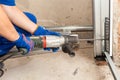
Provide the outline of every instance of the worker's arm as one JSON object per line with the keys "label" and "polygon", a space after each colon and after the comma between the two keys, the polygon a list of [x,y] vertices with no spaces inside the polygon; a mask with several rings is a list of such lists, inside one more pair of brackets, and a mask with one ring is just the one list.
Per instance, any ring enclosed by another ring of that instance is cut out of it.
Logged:
{"label": "worker's arm", "polygon": [[38,26],[30,20],[29,20],[27,16],[26,18],[26,16],[21,10],[16,7],[15,0],[0,0],[0,2],[2,5],[2,7],[11,21],[18,26],[23,29],[29,32],[34,35],[58,35],[56,36],[61,35],[52,31],[46,30],[44,27]]}
{"label": "worker's arm", "polygon": [[32,35],[37,28],[37,25],[30,20],[29,20],[27,16],[26,18],[26,15],[19,9],[15,6],[2,5],[2,7],[8,16],[11,21],[18,26],[23,29],[31,33]]}
{"label": "worker's arm", "polygon": [[36,26],[38,25],[34,23],[29,19],[28,18],[22,11],[15,6],[2,5],[2,6],[4,10],[7,14],[10,20],[15,24],[21,28],[29,32],[34,35],[38,35],[36,36],[41,35],[57,35],[55,36],[61,35],[57,33],[52,31],[47,30],[43,27],[39,26]]}
{"label": "worker's arm", "polygon": [[21,34],[18,34],[11,22],[7,16],[4,11],[1,7],[0,5],[0,36],[1,36],[9,40],[9,41],[13,41],[11,42],[13,43],[19,48],[23,48],[27,49],[27,53],[28,52],[32,49],[34,44],[33,43],[32,41],[27,39],[26,37]]}
{"label": "worker's arm", "polygon": [[18,39],[19,37],[19,36],[15,29],[14,28],[14,27],[11,23],[9,19],[1,7],[0,5],[0,35],[11,41],[14,41]]}
{"label": "worker's arm", "polygon": [[16,7],[15,0],[0,0],[0,4],[1,4],[3,9],[11,21],[18,26],[23,29],[31,33],[32,34],[33,34],[37,27],[37,25],[35,24],[26,17],[23,12]]}

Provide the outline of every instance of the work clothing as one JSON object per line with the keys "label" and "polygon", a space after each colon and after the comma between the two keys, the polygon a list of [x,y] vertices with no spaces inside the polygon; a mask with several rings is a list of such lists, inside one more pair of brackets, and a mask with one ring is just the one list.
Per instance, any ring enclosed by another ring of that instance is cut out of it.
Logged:
{"label": "work clothing", "polygon": [[0,0],[0,4],[2,4],[10,6],[15,6],[16,4],[15,5],[15,0]]}

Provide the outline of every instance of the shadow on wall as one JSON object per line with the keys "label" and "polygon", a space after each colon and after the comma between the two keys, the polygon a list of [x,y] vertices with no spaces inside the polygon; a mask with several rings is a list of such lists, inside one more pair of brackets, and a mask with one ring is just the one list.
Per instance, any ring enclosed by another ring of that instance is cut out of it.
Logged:
{"label": "shadow on wall", "polygon": [[76,25],[92,25],[92,0],[16,0],[17,5],[23,10],[32,12],[37,16],[38,20],[38,24],[40,24],[44,26],[59,26]]}

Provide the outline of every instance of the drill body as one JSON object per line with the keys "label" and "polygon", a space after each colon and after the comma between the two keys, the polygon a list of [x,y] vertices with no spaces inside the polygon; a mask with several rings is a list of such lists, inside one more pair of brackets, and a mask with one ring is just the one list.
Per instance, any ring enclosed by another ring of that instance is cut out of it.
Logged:
{"label": "drill body", "polygon": [[78,44],[78,35],[74,34],[76,35],[65,35],[58,37],[60,36],[49,36],[51,35],[47,36],[38,36],[36,37],[37,36],[33,37],[30,38],[34,41],[35,47],[40,48],[53,48],[62,47],[62,50],[64,53],[68,53],[70,56],[74,56],[75,54],[73,50],[75,44]]}

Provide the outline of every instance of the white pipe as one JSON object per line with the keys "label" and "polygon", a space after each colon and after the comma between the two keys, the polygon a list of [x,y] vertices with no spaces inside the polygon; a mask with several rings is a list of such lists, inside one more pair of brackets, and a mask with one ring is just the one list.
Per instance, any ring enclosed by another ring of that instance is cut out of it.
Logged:
{"label": "white pipe", "polygon": [[110,56],[114,55],[113,54],[113,0],[110,0]]}

